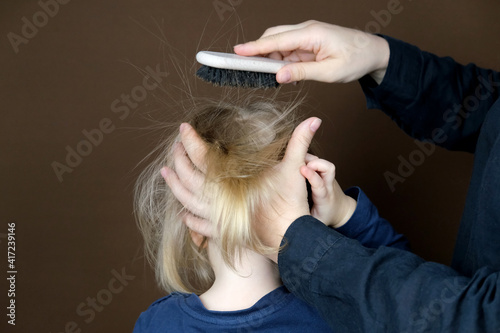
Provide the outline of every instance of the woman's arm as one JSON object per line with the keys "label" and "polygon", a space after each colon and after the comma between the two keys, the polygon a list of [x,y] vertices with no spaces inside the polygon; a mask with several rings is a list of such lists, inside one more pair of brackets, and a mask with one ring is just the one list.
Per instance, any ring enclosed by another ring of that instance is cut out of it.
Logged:
{"label": "woman's arm", "polygon": [[389,44],[390,52],[389,63],[380,86],[369,74],[363,77],[360,82],[367,99],[368,108],[381,109],[393,119],[405,132],[420,140],[429,140],[448,149],[474,152],[478,135],[486,114],[494,102],[500,97],[500,73],[490,70],[480,68],[473,64],[465,66],[458,64],[450,57],[440,58],[430,53],[421,51],[417,47],[389,37],[383,36]]}
{"label": "woman's arm", "polygon": [[409,252],[387,247],[369,249],[327,227],[311,216],[303,216],[295,221],[288,229],[285,235],[286,247],[279,255],[278,262],[281,276],[284,283],[290,291],[319,310],[321,314],[333,329],[342,332],[496,332],[500,326],[500,273],[494,272],[487,268],[480,269],[472,278],[461,276],[451,268],[436,263],[428,262]]}

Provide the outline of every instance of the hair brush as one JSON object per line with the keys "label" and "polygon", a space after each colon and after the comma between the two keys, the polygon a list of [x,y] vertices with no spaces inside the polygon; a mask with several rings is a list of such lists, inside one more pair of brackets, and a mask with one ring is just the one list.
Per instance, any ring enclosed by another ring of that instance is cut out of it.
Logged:
{"label": "hair brush", "polygon": [[199,78],[218,86],[226,86],[252,88],[263,88],[265,89],[280,86],[276,79],[276,74],[282,67],[290,62],[260,57],[252,57],[240,56],[235,54],[205,51],[197,52],[196,59],[202,65],[198,70],[196,74]]}

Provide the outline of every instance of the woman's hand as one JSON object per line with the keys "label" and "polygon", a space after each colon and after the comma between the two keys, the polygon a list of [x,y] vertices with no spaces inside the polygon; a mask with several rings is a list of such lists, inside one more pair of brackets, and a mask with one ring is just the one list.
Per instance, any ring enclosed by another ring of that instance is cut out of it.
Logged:
{"label": "woman's hand", "polygon": [[182,143],[176,143],[173,152],[175,171],[165,166],[160,172],[174,195],[186,209],[183,215],[183,221],[189,229],[196,233],[206,237],[213,237],[214,233],[212,229],[212,225],[208,219],[210,214],[209,207],[209,198],[203,196],[204,170],[205,172],[204,158],[207,148],[204,142],[189,124],[183,123],[180,127],[180,134]]}
{"label": "woman's hand", "polygon": [[[305,165],[306,155],[314,135],[320,126],[322,121],[318,118],[312,117],[304,121],[296,127],[288,143],[283,160],[271,170],[271,178],[275,192],[270,195],[265,207],[261,207],[261,213],[255,224],[255,229],[260,239],[267,245],[275,248],[279,247],[284,236],[289,226],[298,218],[305,215],[310,215],[305,178],[300,174],[300,168]],[[277,263],[277,253],[269,257]]]}
{"label": "woman's hand", "polygon": [[[295,129],[289,142],[283,160],[271,170],[271,178],[276,192],[269,195],[269,201],[265,207],[261,207],[261,213],[254,226],[259,237],[268,246],[278,248],[286,231],[293,221],[302,216],[310,214],[308,205],[306,185],[304,177],[300,174],[300,168],[306,165],[305,161],[307,152],[312,139],[321,123],[320,119],[313,117],[304,121]],[[214,231],[209,220],[209,203],[210,199],[202,196],[203,191],[204,163],[204,156],[207,149],[203,141],[189,124],[182,124],[180,130],[182,145],[175,147],[175,165],[177,172],[167,168],[162,168],[162,174],[173,193],[177,198],[187,209],[183,219],[184,223],[193,231],[207,237],[214,237]],[[277,253],[269,257],[277,262]]]}
{"label": "woman's hand", "polygon": [[286,83],[304,80],[313,80],[325,82],[350,82],[369,74],[380,84],[385,74],[389,59],[389,46],[384,38],[357,30],[315,21],[308,21],[295,25],[286,25],[269,28],[258,40],[235,46],[234,50],[238,55],[249,56],[263,55],[270,58],[295,62],[284,66],[277,74],[277,82]]}

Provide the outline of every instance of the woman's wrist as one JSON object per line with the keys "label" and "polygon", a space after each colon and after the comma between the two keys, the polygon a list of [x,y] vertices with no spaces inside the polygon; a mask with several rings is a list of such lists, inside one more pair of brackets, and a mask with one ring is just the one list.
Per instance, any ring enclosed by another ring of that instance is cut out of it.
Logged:
{"label": "woman's wrist", "polygon": [[379,36],[373,35],[374,39],[373,40],[374,46],[372,49],[374,54],[370,55],[375,57],[374,62],[374,67],[375,69],[368,74],[378,83],[376,84],[381,84],[385,76],[389,61],[390,54],[390,50],[388,42],[383,38]]}

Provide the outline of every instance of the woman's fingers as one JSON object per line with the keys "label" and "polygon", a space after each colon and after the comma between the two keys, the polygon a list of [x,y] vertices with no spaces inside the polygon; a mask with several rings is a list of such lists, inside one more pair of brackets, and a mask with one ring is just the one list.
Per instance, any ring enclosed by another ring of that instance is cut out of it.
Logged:
{"label": "woman's fingers", "polygon": [[207,150],[208,149],[204,141],[203,141],[192,127],[192,126],[187,123],[182,123],[180,126],[180,130],[181,140],[184,147],[190,159],[193,163],[201,172],[205,173],[206,167],[204,160]]}
{"label": "woman's fingers", "polygon": [[294,25],[282,25],[268,28],[258,40],[242,44],[235,46],[235,52],[241,55],[251,56],[254,55],[265,55],[274,52],[282,52],[293,51],[297,49],[306,49],[300,46],[307,45],[311,37],[312,37],[310,31],[303,29],[318,21],[310,20]]}
{"label": "woman's fingers", "polygon": [[182,143],[176,143],[173,148],[174,164],[177,176],[182,183],[190,192],[195,193],[201,193],[203,186],[204,179],[202,174],[197,170],[193,166],[187,155]]}
{"label": "woman's fingers", "polygon": [[310,40],[312,36],[309,31],[302,29],[295,29],[268,35],[257,40],[238,45],[233,48],[235,52],[240,55],[247,56],[266,55],[273,52],[282,52],[293,51],[297,49],[307,50],[311,50]]}
{"label": "woman's fingers", "polygon": [[209,207],[203,192],[204,176],[202,172],[206,171],[204,159],[207,149],[205,142],[201,139],[193,128],[188,123],[183,123],[180,128],[181,137],[182,143],[175,144],[173,148],[174,165],[175,171],[165,166],[160,172],[176,198],[185,208],[182,219],[186,226],[193,231],[192,236],[194,241],[197,242],[201,236],[209,237],[213,237],[212,225],[208,219],[210,214]]}
{"label": "woman's fingers", "polygon": [[337,59],[331,58],[320,61],[302,61],[296,62],[283,66],[277,73],[277,81],[281,83],[295,82],[305,80],[314,80],[322,82],[333,82],[335,78],[335,72],[334,70],[338,61]]}
{"label": "woman's fingers", "polygon": [[168,167],[163,167],[161,173],[167,184],[178,201],[188,210],[194,214],[203,218],[208,218],[209,212],[208,208],[207,203],[194,193],[188,190],[180,180],[176,173]]}
{"label": "woman's fingers", "polygon": [[282,25],[268,28],[259,39],[260,39],[273,35],[286,32],[287,31],[295,30],[300,29],[308,25],[314,21],[307,21],[302,23],[294,25]]}
{"label": "woman's fingers", "polygon": [[201,235],[207,237],[211,238],[215,235],[213,235],[212,225],[209,220],[200,218],[186,211],[183,215],[182,219],[184,223],[188,228]]}

